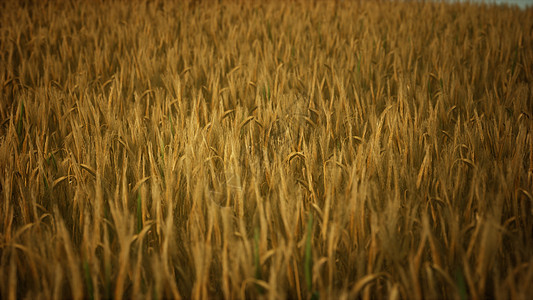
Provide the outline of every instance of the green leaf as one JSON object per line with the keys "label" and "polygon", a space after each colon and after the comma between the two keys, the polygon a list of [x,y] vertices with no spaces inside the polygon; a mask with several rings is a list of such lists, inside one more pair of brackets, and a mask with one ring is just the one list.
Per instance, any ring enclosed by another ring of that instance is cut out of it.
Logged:
{"label": "green leaf", "polygon": [[[259,280],[263,279],[262,278],[261,268],[260,264],[259,247],[259,236],[260,238],[259,228],[255,227],[254,238],[254,256],[255,274],[255,278]],[[256,285],[257,290],[260,294],[264,294],[265,292],[264,288],[260,285]]]}
{"label": "green leaf", "polygon": [[91,278],[90,273],[89,265],[87,261],[84,261],[83,266],[86,284],[87,288],[87,292],[89,296],[89,299],[94,299],[94,291]]}
{"label": "green leaf", "polygon": [[458,268],[455,273],[455,278],[459,294],[461,300],[466,300],[468,297],[467,289],[464,276],[462,270],[459,268]]}
{"label": "green leaf", "polygon": [[173,124],[173,120],[171,114],[169,113],[168,119],[169,117],[170,127],[172,136],[176,135],[175,134],[175,132]]}
{"label": "green leaf", "polygon": [[304,259],[304,271],[306,283],[309,290],[312,290],[312,263],[313,265],[312,258],[312,235],[313,219],[313,215],[309,213],[309,217],[307,225],[306,236],[305,246]]}
{"label": "green leaf", "polygon": [[[22,100],[20,103],[20,109],[17,124],[17,134],[21,139],[23,132],[23,119],[25,112],[25,108],[24,103]],[[22,140],[21,141],[22,143]]]}
{"label": "green leaf", "polygon": [[137,202],[137,233],[138,233],[142,230],[143,226],[142,217],[142,200],[141,195],[142,194],[138,193]]}

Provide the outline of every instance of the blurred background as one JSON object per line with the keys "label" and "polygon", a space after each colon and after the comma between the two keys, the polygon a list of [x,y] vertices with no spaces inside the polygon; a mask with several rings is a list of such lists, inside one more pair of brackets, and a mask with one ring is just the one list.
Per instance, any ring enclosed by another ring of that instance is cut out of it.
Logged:
{"label": "blurred background", "polygon": [[524,9],[524,8],[533,6],[533,0],[445,0],[448,1],[452,2],[456,1],[465,2],[471,1],[469,2],[479,2],[490,3],[503,4],[516,5]]}

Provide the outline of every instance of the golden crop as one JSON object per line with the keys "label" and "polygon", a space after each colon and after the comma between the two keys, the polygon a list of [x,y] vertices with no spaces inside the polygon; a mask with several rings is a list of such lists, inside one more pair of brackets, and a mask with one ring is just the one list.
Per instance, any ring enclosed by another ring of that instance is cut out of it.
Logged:
{"label": "golden crop", "polygon": [[444,298],[459,299],[526,299],[533,291],[533,9],[483,5],[381,1],[105,1],[10,1],[0,3],[0,298],[71,298],[76,299],[129,298],[412,299]]}

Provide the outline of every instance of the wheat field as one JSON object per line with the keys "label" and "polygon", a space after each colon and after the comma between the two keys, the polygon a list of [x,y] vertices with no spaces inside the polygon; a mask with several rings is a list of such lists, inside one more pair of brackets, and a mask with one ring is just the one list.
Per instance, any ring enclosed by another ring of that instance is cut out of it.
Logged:
{"label": "wheat field", "polygon": [[5,1],[0,2],[0,298],[5,299],[409,299],[529,299],[533,294],[533,9],[488,5],[383,1],[59,1]]}

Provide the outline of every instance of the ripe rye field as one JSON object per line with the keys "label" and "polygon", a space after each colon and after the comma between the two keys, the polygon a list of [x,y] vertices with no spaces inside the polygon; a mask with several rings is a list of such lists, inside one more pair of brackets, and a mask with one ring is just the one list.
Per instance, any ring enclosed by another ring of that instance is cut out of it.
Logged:
{"label": "ripe rye field", "polygon": [[9,1],[0,3],[0,299],[206,298],[335,299],[525,299],[533,295],[533,10],[482,5],[375,1],[271,1],[264,3],[249,1],[75,1]]}

